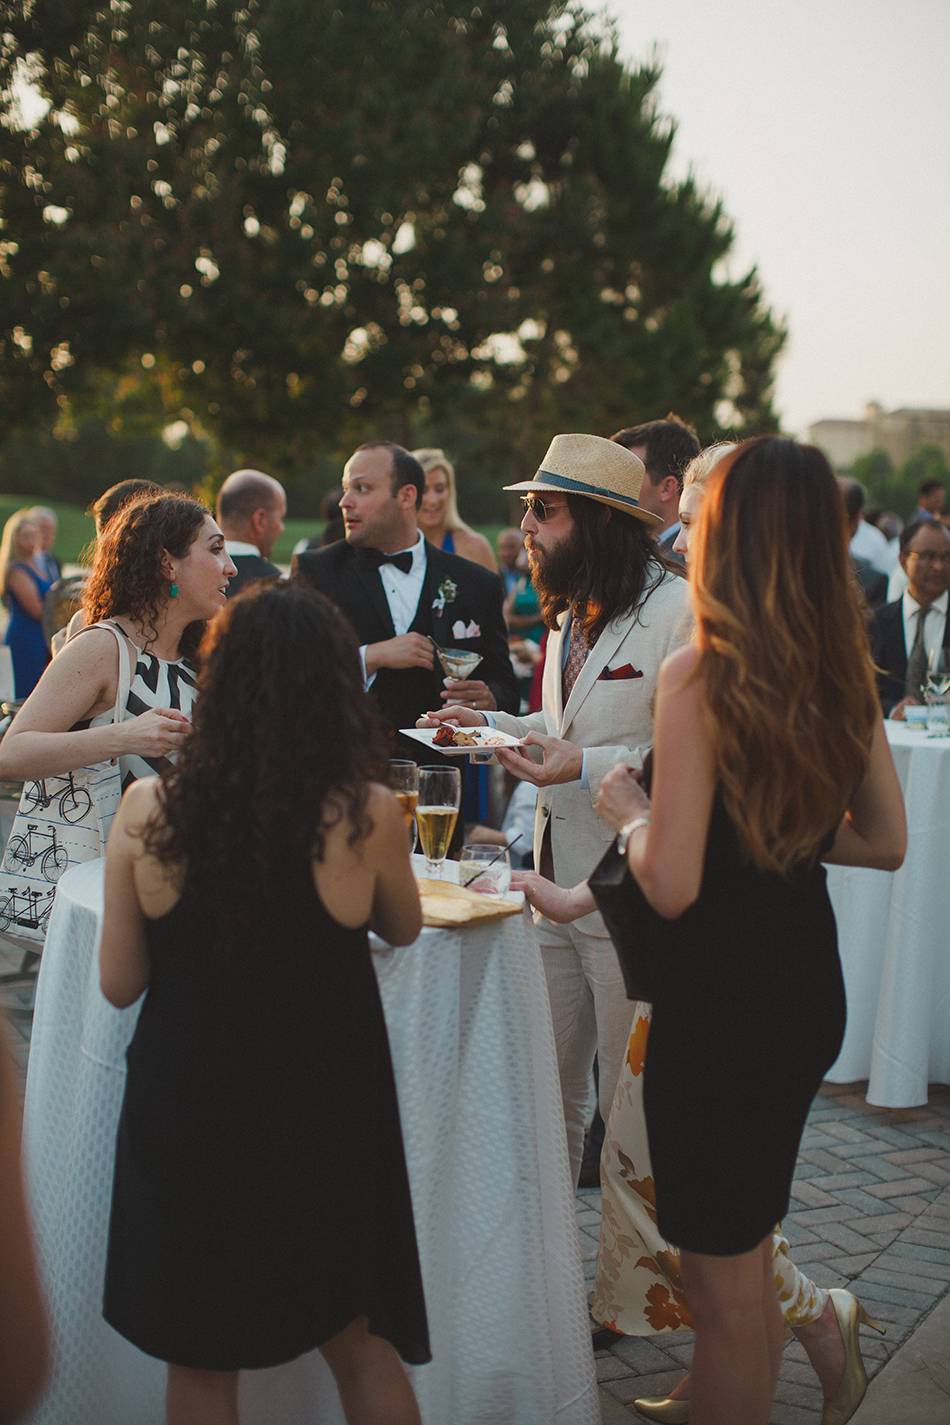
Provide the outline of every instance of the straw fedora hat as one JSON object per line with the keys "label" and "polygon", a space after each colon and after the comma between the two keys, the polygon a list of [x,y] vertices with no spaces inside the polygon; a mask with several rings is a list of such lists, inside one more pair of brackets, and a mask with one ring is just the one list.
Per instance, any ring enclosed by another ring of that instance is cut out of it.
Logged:
{"label": "straw fedora hat", "polygon": [[608,439],[588,434],[565,434],[555,436],[537,473],[532,480],[504,487],[508,491],[525,493],[546,491],[578,494],[600,502],[634,517],[649,525],[662,526],[662,519],[639,505],[639,496],[646,469],[639,458],[626,448]]}

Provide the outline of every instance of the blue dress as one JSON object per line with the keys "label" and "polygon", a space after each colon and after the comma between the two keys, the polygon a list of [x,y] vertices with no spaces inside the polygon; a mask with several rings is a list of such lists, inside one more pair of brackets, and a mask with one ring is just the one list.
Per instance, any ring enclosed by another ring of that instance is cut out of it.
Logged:
{"label": "blue dress", "polygon": [[[15,696],[18,701],[26,699],[36,686],[50,659],[43,632],[41,620],[30,615],[19,602],[12,590],[8,588],[3,596],[10,610],[10,617],[4,640],[11,650],[15,684]],[[35,582],[40,600],[43,600],[53,581],[44,580],[31,566],[17,561],[9,567],[28,573]]]}

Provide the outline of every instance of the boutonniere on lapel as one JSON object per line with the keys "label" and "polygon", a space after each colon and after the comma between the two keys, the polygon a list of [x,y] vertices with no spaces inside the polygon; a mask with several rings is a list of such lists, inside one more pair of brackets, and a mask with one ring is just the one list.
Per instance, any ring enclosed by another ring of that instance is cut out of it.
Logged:
{"label": "boutonniere on lapel", "polygon": [[457,585],[450,579],[445,579],[439,586],[438,593],[431,606],[433,611],[440,615],[444,610],[447,604],[454,603],[458,592]]}

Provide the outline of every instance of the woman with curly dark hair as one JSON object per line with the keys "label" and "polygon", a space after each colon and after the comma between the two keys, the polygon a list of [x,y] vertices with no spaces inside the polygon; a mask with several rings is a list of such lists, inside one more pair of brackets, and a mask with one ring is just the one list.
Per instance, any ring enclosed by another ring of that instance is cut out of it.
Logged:
{"label": "woman with curly dark hair", "polygon": [[[118,1134],[104,1308],[106,1320],[139,1349],[168,1362],[168,1425],[237,1425],[238,1371],[277,1365],[319,1347],[335,1375],[349,1425],[419,1425],[415,1396],[400,1362],[429,1360],[428,1333],[388,1042],[366,936],[370,927],[395,946],[410,943],[421,930],[421,914],[402,813],[393,795],[377,781],[387,756],[363,683],[355,637],[328,600],[296,583],[247,590],[216,618],[206,636],[193,733],[172,773],[135,783],[121,805],[108,846],[100,979],[106,998],[122,1008],[147,991],[128,1059],[128,1079]],[[352,1170],[341,1184],[334,1147],[345,1137],[353,1146]]]}
{"label": "woman with curly dark hair", "polygon": [[[54,659],[0,743],[0,778],[35,779],[59,776],[118,757],[124,786],[136,777],[160,769],[162,760],[182,747],[189,730],[189,716],[195,693],[196,650],[205,622],[223,606],[228,580],[236,571],[225,549],[223,536],[207,508],[187,496],[147,493],[129,502],[110,520],[97,545],[93,570],[82,597],[86,625]],[[122,642],[132,659],[132,681],[124,721],[113,721]]]}

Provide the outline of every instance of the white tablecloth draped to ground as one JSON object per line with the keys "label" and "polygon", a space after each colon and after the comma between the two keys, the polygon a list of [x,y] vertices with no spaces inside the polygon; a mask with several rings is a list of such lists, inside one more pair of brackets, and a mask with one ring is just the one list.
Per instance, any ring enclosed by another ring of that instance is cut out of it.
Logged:
{"label": "white tablecloth draped to ground", "polygon": [[869,1079],[868,1102],[885,1107],[907,1107],[926,1104],[928,1082],[950,1083],[950,737],[932,738],[901,723],[886,722],[886,730],[906,803],[909,837],[905,863],[897,873],[829,866],[828,885],[836,915],[848,1003],[847,1031],[841,1053],[827,1077],[837,1084]]}
{"label": "white tablecloth draped to ground", "polygon": [[[600,1418],[546,987],[533,925],[524,914],[462,931],[425,930],[414,945],[393,951],[375,941],[374,958],[391,1044],[430,1325],[433,1361],[410,1372],[426,1425],[594,1425]],[[100,1315],[115,1136],[124,1083],[125,1055],[139,1008],[113,1009],[99,991],[95,952],[102,909],[102,862],[90,862],[66,873],[59,885],[38,984],[25,1105],[25,1160],[41,1263],[49,1297],[54,1343],[53,1380],[30,1425],[164,1425],[164,1365],[140,1353],[107,1326]],[[337,1392],[318,1351],[281,1368],[242,1375],[241,1410],[246,1425],[344,1425]]]}

